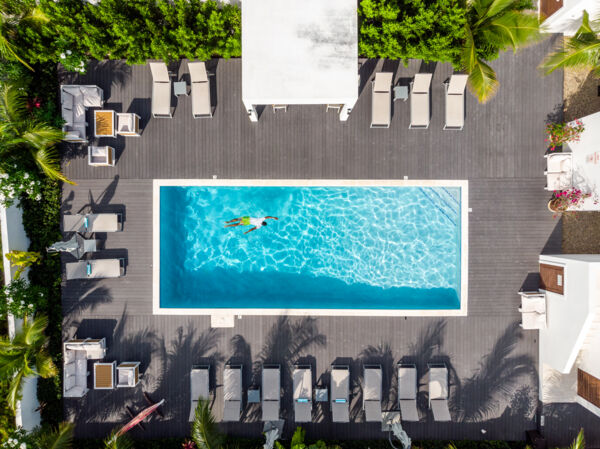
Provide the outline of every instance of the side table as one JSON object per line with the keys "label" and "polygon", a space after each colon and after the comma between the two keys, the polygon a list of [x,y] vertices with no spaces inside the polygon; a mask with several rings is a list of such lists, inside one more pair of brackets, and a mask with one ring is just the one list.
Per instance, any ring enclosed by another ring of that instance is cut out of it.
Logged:
{"label": "side table", "polygon": [[95,137],[116,137],[115,128],[115,111],[111,110],[94,110],[94,133]]}
{"label": "side table", "polygon": [[315,402],[328,402],[328,389],[326,388],[315,388],[314,393],[315,391]]}
{"label": "side table", "polygon": [[139,124],[140,120],[140,116],[134,113],[117,113],[117,134],[124,136],[140,136],[140,129]]}
{"label": "side table", "polygon": [[93,166],[115,166],[114,148],[109,146],[88,146],[88,165]]}
{"label": "side table", "polygon": [[174,92],[175,97],[181,96],[183,95],[188,96],[187,89],[187,83],[184,81],[173,82]]}

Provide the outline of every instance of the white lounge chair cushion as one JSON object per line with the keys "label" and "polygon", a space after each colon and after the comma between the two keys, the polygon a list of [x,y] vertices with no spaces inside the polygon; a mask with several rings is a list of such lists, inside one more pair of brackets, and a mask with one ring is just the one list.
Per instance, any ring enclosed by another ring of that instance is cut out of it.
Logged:
{"label": "white lounge chair cushion", "polygon": [[192,62],[188,63],[188,70],[190,75],[190,79],[192,83],[199,82],[208,82],[208,75],[206,69],[205,63],[201,61],[197,62]]}
{"label": "white lounge chair cushion", "polygon": [[332,411],[332,422],[349,422],[349,403],[337,403],[333,402],[331,407]]}
{"label": "white lounge chair cushion", "polygon": [[[80,214],[72,215],[63,215],[63,232],[77,232],[81,233],[90,232],[115,232],[119,230],[118,214],[92,214],[84,215]],[[85,219],[87,216],[88,228],[85,227]]]}
{"label": "white lounge chair cushion", "polygon": [[210,91],[210,86],[208,81],[204,82],[193,82],[191,85],[192,107],[192,112],[194,116],[210,116],[212,112],[211,110]]}
{"label": "white lounge chair cushion", "polygon": [[399,393],[398,394],[399,399],[407,399],[412,400],[416,399],[417,395],[417,372],[416,367],[402,367],[402,366],[398,368]]}
{"label": "white lounge chair cushion", "polygon": [[223,421],[239,421],[240,417],[241,405],[241,401],[236,401],[226,400],[224,404]]}
{"label": "white lounge chair cushion", "polygon": [[242,399],[242,394],[241,392],[242,388],[241,369],[234,369],[226,368],[224,371],[224,401],[236,401],[240,402]]}
{"label": "white lounge chair cushion", "polygon": [[[65,264],[66,280],[78,279],[99,278],[115,278],[121,276],[120,259],[98,259],[96,260],[82,261]],[[88,262],[91,268],[91,272],[88,276]]]}
{"label": "white lounge chair cushion", "polygon": [[[331,369],[331,398],[332,418],[334,422],[349,422],[349,385],[350,373],[348,369],[338,369]],[[345,402],[337,402],[341,400]]]}
{"label": "white lounge chair cushion", "polygon": [[374,401],[368,400],[370,401],[365,401],[364,406],[365,414],[365,418],[367,422],[378,422],[382,421],[381,401]]}
{"label": "white lounge chair cushion", "polygon": [[446,97],[446,112],[445,110],[446,125],[447,127],[458,128],[462,128],[464,125],[464,95],[453,94],[453,95],[448,94]]}
{"label": "white lounge chair cushion", "polygon": [[364,389],[363,394],[364,400],[382,401],[381,400],[382,374],[381,369],[365,369],[364,376]]}
{"label": "white lounge chair cushion", "polygon": [[[310,422],[312,419],[312,375],[311,369],[303,368],[296,368],[293,373],[293,393],[295,422]],[[304,401],[299,403],[298,399]]]}
{"label": "white lounge chair cushion", "polygon": [[161,62],[153,62],[149,63],[153,80],[154,83],[161,82],[166,83],[170,83],[170,79],[167,67],[165,63]]}
{"label": "white lounge chair cushion", "polygon": [[445,422],[446,421],[451,421],[451,418],[448,405],[448,401],[446,400],[437,399],[431,401],[431,407],[435,421]]}
{"label": "white lounge chair cushion", "polygon": [[448,87],[447,93],[451,95],[463,95],[465,90],[468,79],[468,75],[464,74],[453,74],[450,79]]}
{"label": "white lounge chair cushion", "polygon": [[424,93],[429,94],[430,87],[433,74],[429,73],[419,73],[415,75],[412,87],[412,93]]}
{"label": "white lounge chair cushion", "polygon": [[281,376],[280,369],[268,368],[267,369],[263,368],[262,377],[263,401],[268,400],[274,400],[279,401],[281,395],[280,384],[280,380]]}
{"label": "white lounge chair cushion", "polygon": [[295,422],[312,422],[312,401],[309,400],[308,402],[302,402],[294,401],[294,418]]}
{"label": "white lounge chair cushion", "polygon": [[382,93],[373,91],[372,104],[372,125],[379,126],[389,126],[391,122],[391,92]]}
{"label": "white lounge chair cushion", "polygon": [[262,406],[262,421],[274,421],[279,420],[279,412],[280,406],[279,401],[274,400],[264,401],[263,399]]}
{"label": "white lounge chair cushion", "polygon": [[209,369],[192,369],[190,375],[191,392],[190,394],[192,400],[196,401],[200,398],[205,399],[209,399]]}
{"label": "white lounge chair cushion", "polygon": [[152,114],[156,115],[167,116],[171,115],[171,82],[153,82],[152,103]]}
{"label": "white lounge chair cushion", "polygon": [[391,86],[393,78],[393,73],[389,72],[379,72],[375,74],[373,86],[373,92],[382,92],[391,93]]}
{"label": "white lounge chair cushion", "polygon": [[429,105],[429,93],[422,93],[412,92],[410,100],[410,111],[411,125],[414,126],[424,127],[429,125],[430,118]]}
{"label": "white lounge chair cushion", "polygon": [[448,373],[447,368],[443,367],[431,367],[429,371],[429,397],[430,401],[438,399],[444,399],[444,400],[448,398]]}
{"label": "white lounge chair cushion", "polygon": [[399,402],[401,414],[401,420],[415,422],[419,421],[419,417],[417,408],[417,404],[416,400],[412,400],[401,399]]}

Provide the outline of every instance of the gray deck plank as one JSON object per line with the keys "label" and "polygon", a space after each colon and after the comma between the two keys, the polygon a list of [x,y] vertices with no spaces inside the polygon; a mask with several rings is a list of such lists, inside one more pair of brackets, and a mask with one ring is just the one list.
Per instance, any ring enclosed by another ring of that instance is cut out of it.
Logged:
{"label": "gray deck plank", "polygon": [[[143,406],[142,389],[156,399],[166,398],[165,419],[152,418],[145,433],[133,429],[135,435],[147,437],[188,434],[189,372],[191,365],[211,361],[213,368],[213,411],[219,420],[222,413],[222,367],[227,360],[244,361],[246,387],[258,377],[257,362],[277,362],[287,367],[299,356],[312,362],[317,379],[326,380],[328,366],[338,358],[349,358],[353,371],[352,425],[331,425],[328,408],[319,408],[307,430],[308,438],[385,438],[376,424],[365,424],[360,409],[360,361],[378,361],[388,366],[408,356],[418,364],[420,376],[424,376],[427,361],[444,359],[452,369],[452,414],[458,420],[461,408],[477,409],[489,392],[498,403],[480,416],[457,423],[435,423],[427,411],[425,376],[420,387],[421,422],[405,425],[411,438],[473,438],[524,439],[524,431],[535,427],[537,388],[536,375],[513,377],[509,395],[494,390],[494,380],[479,376],[482,362],[505,332],[514,338],[515,350],[505,360],[491,360],[509,370],[515,368],[512,355],[526,355],[529,369],[537,366],[537,332],[518,330],[517,292],[537,269],[538,254],[560,251],[561,225],[547,212],[543,178],[544,120],[562,99],[562,76],[539,77],[535,67],[552,44],[552,40],[494,62],[502,86],[497,96],[484,106],[468,95],[466,127],[462,132],[443,131],[443,82],[453,70],[447,65],[437,65],[432,85],[433,116],[429,131],[408,131],[409,103],[395,102],[391,129],[370,130],[370,79],[375,62],[364,63],[364,88],[347,124],[321,106],[291,106],[286,114],[264,110],[258,124],[249,123],[241,102],[241,61],[211,61],[208,67],[215,71],[216,107],[214,119],[193,120],[189,98],[179,98],[173,120],[150,119],[151,74],[147,66],[129,67],[116,61],[92,64],[86,76],[63,75],[64,81],[101,85],[109,107],[142,115],[143,137],[100,140],[118,148],[116,168],[89,168],[82,148],[65,148],[63,168],[78,185],[63,187],[63,212],[86,210],[124,212],[124,231],[106,236],[106,254],[128,258],[127,273],[123,279],[63,282],[64,337],[108,337],[108,360],[142,360],[142,386],[132,390],[92,391],[82,400],[65,399],[65,416],[77,422],[76,435],[101,436],[126,421],[125,404],[139,411]],[[288,326],[277,317],[257,316],[236,320],[235,328],[211,330],[208,316],[152,316],[152,178],[211,178],[214,174],[221,178],[403,179],[469,179],[469,317],[460,318],[415,318],[322,317],[300,323],[299,317],[287,320],[322,335],[326,343],[310,345],[293,359],[286,355]],[[259,437],[262,427],[257,419],[259,408],[245,408],[243,423],[222,425],[230,434]],[[286,436],[293,430],[290,376],[282,379]],[[395,378],[385,378],[386,409],[395,408]],[[400,66],[395,78],[410,77],[419,70],[419,62],[411,61],[407,68]],[[439,331],[439,340],[428,347],[419,343],[429,331]],[[179,74],[185,74],[186,62],[180,63]],[[268,346],[274,332],[278,345]]]}

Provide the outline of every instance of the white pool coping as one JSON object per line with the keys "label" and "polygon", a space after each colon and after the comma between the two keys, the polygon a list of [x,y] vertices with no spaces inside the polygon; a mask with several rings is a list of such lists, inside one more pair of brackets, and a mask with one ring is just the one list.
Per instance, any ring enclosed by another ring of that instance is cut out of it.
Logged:
{"label": "white pool coping", "polygon": [[[468,294],[468,221],[469,216],[468,197],[468,180],[257,180],[235,179],[154,179],[153,184],[153,314],[158,315],[280,315],[307,316],[454,316],[467,316]],[[444,310],[377,309],[308,309],[220,308],[216,309],[206,308],[160,308],[160,190],[161,186],[203,186],[224,187],[228,186],[247,187],[267,186],[280,187],[294,187],[305,186],[328,187],[344,186],[351,187],[461,187],[461,283],[460,308]]]}

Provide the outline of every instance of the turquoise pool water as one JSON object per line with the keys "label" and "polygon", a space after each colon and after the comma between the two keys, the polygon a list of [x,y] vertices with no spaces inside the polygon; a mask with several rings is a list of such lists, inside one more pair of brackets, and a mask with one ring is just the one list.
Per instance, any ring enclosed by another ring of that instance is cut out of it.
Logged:
{"label": "turquoise pool water", "polygon": [[[194,187],[160,186],[160,308],[314,309],[460,309],[461,191],[458,187]],[[251,226],[224,228],[225,222],[240,216],[277,216],[278,220],[267,220],[269,225],[244,235]]]}

